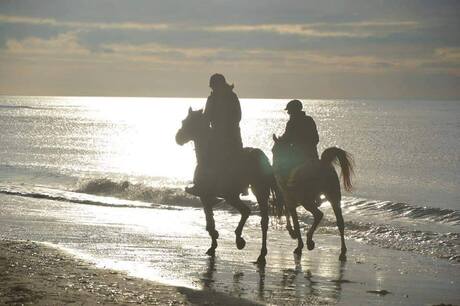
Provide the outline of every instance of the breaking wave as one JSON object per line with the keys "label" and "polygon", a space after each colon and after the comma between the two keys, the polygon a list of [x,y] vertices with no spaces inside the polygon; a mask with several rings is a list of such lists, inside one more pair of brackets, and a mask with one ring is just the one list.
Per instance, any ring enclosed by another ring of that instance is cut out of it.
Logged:
{"label": "breaking wave", "polygon": [[30,198],[50,200],[62,202],[67,202],[79,204],[94,205],[98,206],[121,207],[146,208],[156,207],[154,208],[160,208],[164,205],[150,203],[150,204],[137,201],[132,201],[119,199],[112,197],[105,197],[79,193],[43,187],[7,186],[0,186],[0,194],[3,194]]}
{"label": "breaking wave", "polygon": [[187,194],[182,188],[162,187],[155,187],[149,186],[139,183],[132,183],[128,181],[116,181],[106,178],[100,178],[83,182],[74,192],[115,197],[129,200],[146,202],[147,203],[159,203],[168,205],[183,206],[201,207],[201,203],[197,197]]}
{"label": "breaking wave", "polygon": [[[165,186],[163,187],[150,186],[140,183],[132,183],[126,180],[119,181],[115,181],[108,178],[100,178],[82,182],[75,192],[115,197],[129,200],[140,201],[148,203],[159,203],[169,205],[183,206],[202,207],[199,199],[184,192],[183,188]],[[460,211],[451,209],[413,206],[409,204],[386,201],[371,201],[357,198],[347,197],[342,200],[344,209],[353,210],[357,210],[377,213],[383,211],[395,217],[404,217],[414,219],[420,219],[455,225],[460,225]]]}
{"label": "breaking wave", "polygon": [[[456,210],[415,206],[404,203],[370,201],[345,196],[342,202],[346,223],[346,236],[381,247],[407,251],[412,251],[422,254],[450,260],[451,262],[460,263],[460,234],[456,228],[460,223],[460,212]],[[78,188],[69,191],[38,186],[17,185],[13,186],[0,186],[0,193],[10,195],[82,204],[115,207],[178,209],[180,207],[202,207],[199,199],[184,192],[183,188],[163,186],[150,186],[140,183],[132,183],[126,180],[115,181],[108,178],[99,178],[80,182]],[[409,221],[414,220],[422,221],[422,224],[433,222],[446,225],[453,229],[451,232],[439,232],[422,227],[420,231],[411,226],[403,226],[384,221],[400,219]],[[334,216],[328,213],[318,229],[318,233],[338,234]],[[299,208],[299,218],[303,227],[308,227],[312,222],[312,216]],[[257,211],[257,204],[250,201],[245,201],[253,211]],[[215,208],[220,209],[232,210],[229,205],[220,204]],[[367,218],[366,215],[375,215],[380,222]],[[384,219],[380,218],[383,212],[391,217]]]}
{"label": "breaking wave", "polygon": [[352,210],[358,210],[378,213],[383,211],[395,217],[404,217],[414,219],[419,219],[455,225],[460,225],[460,211],[451,209],[414,206],[406,203],[402,203],[386,201],[370,201],[362,199],[350,198],[343,199],[344,208]]}
{"label": "breaking wave", "polygon": [[[410,251],[425,255],[449,260],[450,262],[460,263],[460,233],[453,232],[445,233],[441,233],[432,231],[412,230],[399,226],[395,226],[383,224],[377,224],[366,222],[350,221],[346,221],[346,236],[361,241],[384,248],[387,248],[404,251]],[[333,216],[322,221],[321,225],[318,229],[319,233],[335,234],[338,235],[338,231]],[[311,217],[304,216],[301,220],[303,224],[312,222]]]}

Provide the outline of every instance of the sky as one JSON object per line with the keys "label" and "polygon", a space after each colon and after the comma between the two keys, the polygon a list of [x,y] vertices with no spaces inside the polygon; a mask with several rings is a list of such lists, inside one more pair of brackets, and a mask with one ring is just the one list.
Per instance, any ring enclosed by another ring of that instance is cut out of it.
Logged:
{"label": "sky", "polygon": [[460,99],[460,0],[252,0],[166,0],[0,0],[0,95],[122,96],[206,97],[209,93],[209,76],[216,72],[224,74],[228,82],[235,84],[235,90],[241,98],[410,99]]}

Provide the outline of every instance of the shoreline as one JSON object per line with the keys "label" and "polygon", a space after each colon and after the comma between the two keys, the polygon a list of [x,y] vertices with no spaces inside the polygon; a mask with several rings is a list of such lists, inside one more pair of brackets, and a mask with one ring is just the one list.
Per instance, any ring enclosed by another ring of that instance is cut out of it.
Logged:
{"label": "shoreline", "polygon": [[156,305],[259,305],[253,302],[210,290],[195,290],[183,287],[170,286],[130,276],[122,272],[107,269],[97,268],[90,264],[58,249],[37,242],[27,241],[6,240],[0,239],[0,304],[11,305],[92,305],[96,304],[109,305],[141,304]]}

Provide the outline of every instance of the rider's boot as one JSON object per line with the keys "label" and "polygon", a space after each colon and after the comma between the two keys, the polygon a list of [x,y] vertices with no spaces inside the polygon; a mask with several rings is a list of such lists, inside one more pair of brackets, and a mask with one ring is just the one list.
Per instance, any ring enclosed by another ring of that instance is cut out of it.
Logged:
{"label": "rider's boot", "polygon": [[186,192],[192,195],[196,196],[200,196],[202,195],[202,191],[200,189],[198,185],[197,187],[196,183],[194,186],[189,187],[185,187],[185,192]]}
{"label": "rider's boot", "polygon": [[208,177],[207,173],[200,163],[196,168],[195,170],[194,177],[193,181],[194,185],[190,187],[185,187],[185,192],[198,197],[208,195],[210,192],[210,185],[207,178]]}
{"label": "rider's boot", "polygon": [[320,207],[323,201],[323,198],[322,200],[321,195],[318,195],[315,200],[315,205],[318,207]]}

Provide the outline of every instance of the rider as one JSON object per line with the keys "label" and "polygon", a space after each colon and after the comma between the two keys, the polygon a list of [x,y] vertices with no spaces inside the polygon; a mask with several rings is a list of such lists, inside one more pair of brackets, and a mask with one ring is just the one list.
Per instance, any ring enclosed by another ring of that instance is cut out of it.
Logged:
{"label": "rider", "polygon": [[297,150],[299,150],[306,161],[315,161],[319,159],[318,155],[317,146],[319,138],[315,122],[310,116],[306,115],[304,111],[302,111],[303,105],[299,100],[291,100],[287,105],[285,109],[289,115],[290,118],[286,125],[285,133],[279,138],[282,140],[292,145]]}
{"label": "rider", "polygon": [[214,136],[215,146],[221,146],[222,151],[230,151],[229,154],[241,151],[242,147],[243,147],[239,125],[241,118],[241,108],[239,100],[237,96],[233,91],[234,86],[228,84],[222,74],[215,74],[211,76],[209,85],[212,90],[211,94],[208,98],[205,107],[204,114],[211,126]]}
{"label": "rider", "polygon": [[[290,118],[286,125],[286,129],[284,134],[279,138],[282,140],[293,146],[294,152],[298,152],[300,156],[299,166],[295,168],[293,174],[300,170],[303,178],[302,181],[310,185],[315,183],[314,176],[312,176],[317,170],[319,166],[319,160],[317,148],[319,137],[316,125],[313,119],[302,111],[303,105],[299,100],[291,100],[287,105],[285,109],[289,113]],[[297,175],[292,175],[288,185],[292,186],[296,184]],[[315,203],[319,206],[321,203],[321,199],[319,195],[315,200]]]}
{"label": "rider", "polygon": [[[215,192],[216,184],[218,189],[227,182],[216,182],[216,178],[231,177],[235,159],[237,159],[243,148],[239,124],[241,117],[241,108],[239,100],[237,96],[233,91],[234,86],[227,83],[224,76],[217,73],[211,76],[209,85],[212,91],[207,100],[204,112],[205,118],[208,120],[211,127],[211,145],[213,149],[212,160],[208,161],[206,165],[197,165],[194,177],[194,186],[186,189],[188,193],[198,196]],[[227,175],[218,175],[223,173]]]}

